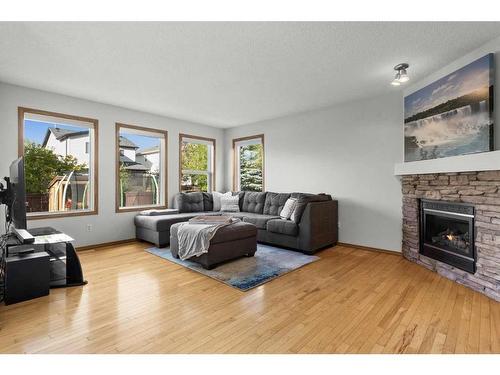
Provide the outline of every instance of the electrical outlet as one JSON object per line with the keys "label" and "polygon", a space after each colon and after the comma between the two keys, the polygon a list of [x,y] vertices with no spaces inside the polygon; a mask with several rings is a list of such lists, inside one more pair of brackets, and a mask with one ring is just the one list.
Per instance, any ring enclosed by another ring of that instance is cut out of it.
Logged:
{"label": "electrical outlet", "polygon": [[338,227],[340,230],[341,226],[341,223],[339,221],[338,223]]}
{"label": "electrical outlet", "polygon": [[91,232],[92,230],[92,224],[87,224],[86,227],[87,232]]}

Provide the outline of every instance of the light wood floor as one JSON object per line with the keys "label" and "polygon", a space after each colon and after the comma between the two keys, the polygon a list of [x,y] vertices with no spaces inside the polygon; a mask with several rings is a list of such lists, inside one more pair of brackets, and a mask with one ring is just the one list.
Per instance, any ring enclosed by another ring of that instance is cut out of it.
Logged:
{"label": "light wood floor", "polygon": [[320,252],[321,260],[245,293],[142,251],[148,244],[133,243],[79,253],[89,283],[86,287],[52,290],[50,296],[10,306],[0,306],[0,352],[95,353],[463,353],[500,353],[500,304],[408,261],[399,256],[340,246]]}

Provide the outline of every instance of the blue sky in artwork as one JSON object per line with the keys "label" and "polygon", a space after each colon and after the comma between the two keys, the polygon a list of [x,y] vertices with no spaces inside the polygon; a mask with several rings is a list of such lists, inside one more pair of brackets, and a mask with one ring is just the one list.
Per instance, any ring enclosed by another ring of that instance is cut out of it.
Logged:
{"label": "blue sky in artwork", "polygon": [[481,58],[446,76],[419,90],[405,97],[405,119],[418,113],[434,107],[449,100],[465,95],[479,89],[483,89],[490,86],[490,74],[492,55],[488,54]]}
{"label": "blue sky in artwork", "polygon": [[[48,128],[52,128],[56,127],[56,124],[33,120],[25,120],[24,125],[24,134],[25,140],[39,144],[42,144]],[[139,135],[126,133],[121,133],[121,134],[141,148],[147,148],[155,146],[159,146],[160,142],[157,137],[151,137],[143,135]],[[58,128],[76,131],[82,131],[81,127],[65,124],[61,122],[57,124]]]}

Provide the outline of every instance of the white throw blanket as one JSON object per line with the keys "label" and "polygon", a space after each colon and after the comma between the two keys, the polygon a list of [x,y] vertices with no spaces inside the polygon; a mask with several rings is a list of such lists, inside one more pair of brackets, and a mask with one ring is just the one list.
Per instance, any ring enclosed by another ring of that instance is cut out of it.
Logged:
{"label": "white throw blanket", "polygon": [[207,252],[210,245],[210,241],[214,236],[216,234],[217,230],[233,223],[221,224],[199,224],[186,222],[179,225],[177,237],[178,237],[178,255],[181,260],[185,260],[194,256],[199,256]]}

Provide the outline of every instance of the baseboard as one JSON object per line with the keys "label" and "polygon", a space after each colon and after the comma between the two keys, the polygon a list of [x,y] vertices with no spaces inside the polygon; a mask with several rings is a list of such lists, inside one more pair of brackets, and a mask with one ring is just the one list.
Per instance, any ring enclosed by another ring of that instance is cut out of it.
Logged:
{"label": "baseboard", "polygon": [[359,245],[344,243],[339,242],[338,245],[341,246],[355,248],[369,251],[380,252],[392,255],[401,256],[402,256],[402,252],[398,252],[389,250],[376,248]]}
{"label": "baseboard", "polygon": [[120,245],[128,243],[137,242],[136,238],[132,238],[132,239],[121,240],[108,242],[91,245],[81,246],[76,248],[77,251],[81,251],[92,250],[100,248],[105,247]]}

